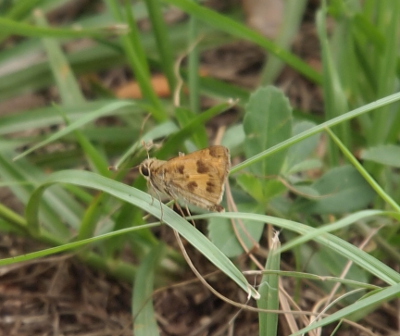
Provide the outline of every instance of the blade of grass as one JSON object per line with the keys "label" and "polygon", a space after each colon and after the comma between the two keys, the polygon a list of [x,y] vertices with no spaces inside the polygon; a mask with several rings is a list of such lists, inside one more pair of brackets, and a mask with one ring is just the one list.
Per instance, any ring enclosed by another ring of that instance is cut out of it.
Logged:
{"label": "blade of grass", "polygon": [[[331,249],[368,271],[389,284],[394,284],[400,282],[400,274],[382,262],[355,246],[331,234],[325,233],[327,234],[315,236],[314,241]],[[232,218],[236,219],[252,220],[263,223],[267,222],[273,225],[281,228],[290,230],[302,235],[310,233],[311,234],[315,229],[309,226],[290,220],[270,216],[246,213],[215,213],[189,217],[188,219],[205,219],[213,217]],[[361,220],[370,217],[371,213],[368,211],[360,211],[353,217],[354,221]],[[379,212],[374,215],[393,216],[393,213],[382,211]],[[397,219],[398,214],[395,214],[395,218]]]}
{"label": "blade of grass", "polygon": [[[400,1],[387,1],[385,2],[378,2],[377,19],[377,23],[386,38],[384,52],[379,55],[378,63],[378,69],[373,69],[376,71],[378,87],[377,94],[377,98],[386,95],[398,90],[398,79],[396,71],[399,55],[398,51],[400,46],[398,39],[400,32],[400,26],[399,22],[400,12]],[[368,135],[369,145],[381,144],[387,142],[388,135],[398,134],[400,126],[393,121],[400,120],[398,115],[399,113],[398,109],[391,109],[388,107],[384,107],[374,112],[372,116],[373,120],[373,129]]]}
{"label": "blade of grass", "polygon": [[188,123],[179,131],[169,137],[162,147],[158,152],[158,157],[161,159],[165,159],[178,145],[183,143],[200,125],[204,125],[204,123],[232,106],[232,104],[228,102],[229,103],[223,103],[215,106],[202,113],[195,117]]}
{"label": "blade of grass", "polygon": [[385,191],[374,179],[360,163],[340,140],[328,127],[326,130],[330,136],[343,153],[351,163],[355,167],[368,183],[383,200],[396,211],[400,214],[400,207],[395,200],[390,197]]}
{"label": "blade of grass", "polygon": [[[319,38],[322,46],[322,54],[324,78],[323,83],[326,117],[329,120],[344,114],[348,109],[347,100],[344,93],[340,79],[333,60],[333,54],[330,47],[326,30],[326,4],[324,0],[322,9],[317,12],[317,26]],[[347,146],[350,146],[350,135],[349,124],[344,121],[339,126],[334,128],[344,140]],[[339,161],[338,149],[330,143],[329,150],[329,154],[331,165],[336,166]]]}
{"label": "blade of grass", "polygon": [[[0,260],[0,266],[8,265],[16,263],[30,260],[43,257],[70,250],[75,250],[83,246],[116,236],[125,234],[145,228],[150,228],[155,227],[160,225],[159,221],[158,223],[146,224],[142,226],[132,227],[116,231],[79,241],[76,241],[62,245],[22,255],[8,258],[4,258]],[[93,254],[89,253],[88,258],[92,258],[92,264],[95,263],[97,268],[106,269],[106,264],[103,257]],[[132,269],[132,265],[124,264],[124,268],[125,267]],[[132,280],[134,274],[130,273],[130,276],[128,280]],[[114,266],[118,268],[118,263]]]}
{"label": "blade of grass", "polygon": [[[152,201],[152,197],[148,194],[126,185],[87,171],[71,171],[58,172],[51,174],[46,181],[37,188],[32,195],[27,206],[26,215],[29,226],[36,227],[39,231],[38,210],[43,192],[51,185],[55,183],[64,183],[78,185],[104,191],[122,200],[139,207],[158,218],[163,217],[163,221],[177,231],[219,268],[229,276],[247,292],[248,285],[241,274],[225,256],[205,237],[185,220],[162,203]],[[367,270],[383,281],[392,284],[400,282],[400,275],[385,264],[351,244],[333,235],[327,233],[323,235],[315,237],[315,241],[333,250]],[[242,213],[213,213],[204,215],[191,217],[195,219],[216,217],[229,218],[239,218],[269,223],[301,234],[305,234],[316,229],[297,222],[271,216]],[[354,221],[371,216],[370,212],[360,211]],[[386,216],[391,214],[382,211],[379,215]]]}
{"label": "blade of grass", "polygon": [[[315,281],[332,282],[344,284],[350,287],[372,290],[382,289],[381,287],[371,284],[359,281],[343,278],[331,276],[321,276],[313,274],[301,272],[289,271],[284,271],[269,269],[259,271],[244,271],[245,276],[246,275],[273,274],[277,274],[279,276],[283,276],[300,279],[306,279]],[[281,251],[279,248],[277,251],[278,252]]]}
{"label": "blade of grass", "polygon": [[174,72],[174,57],[173,52],[174,48],[170,41],[169,30],[165,23],[162,11],[162,7],[160,4],[159,0],[145,0],[151,22],[154,35],[156,41],[157,50],[158,48],[160,62],[162,66],[163,72],[166,76],[168,81],[171,93],[175,91],[176,80]]}
{"label": "blade of grass", "polygon": [[347,113],[327,121],[316,126],[306,131],[300,133],[279,144],[272,147],[248,159],[233,167],[230,172],[232,174],[237,172],[249,166],[254,163],[259,161],[272,154],[280,150],[288,147],[304,139],[320,132],[325,129],[341,123],[341,122],[346,121],[366,113],[377,108],[393,103],[400,100],[400,93],[395,93],[395,94],[385,97],[376,101],[355,109]]}
{"label": "blade of grass", "polygon": [[[257,301],[257,305],[259,309],[273,310],[275,311],[279,309],[279,278],[278,274],[270,273],[265,273],[262,278],[259,291],[261,296],[260,300]],[[277,335],[278,319],[278,314],[273,312],[269,313],[261,313],[259,315],[259,335]],[[270,270],[280,270],[280,252],[278,251],[280,244],[277,233],[272,239],[271,249],[266,262],[265,269]]]}
{"label": "blade of grass", "polygon": [[[138,28],[134,19],[133,11],[133,7],[131,7],[129,1],[125,1],[124,13],[126,16],[126,21],[129,25],[130,31],[129,35],[122,36],[122,43],[130,65],[138,81],[143,96],[154,108],[150,111],[155,119],[160,122],[167,120],[168,116],[162,104],[157,96],[151,83],[151,76],[149,66],[145,54]],[[106,0],[106,2],[115,19],[119,22],[124,22],[122,11],[120,9],[120,4],[115,0]]]}
{"label": "blade of grass", "polygon": [[199,79],[200,63],[200,56],[198,42],[199,37],[198,33],[199,31],[198,27],[200,23],[196,17],[190,17],[188,36],[189,55],[188,56],[188,76],[189,98],[189,103],[191,111],[196,114],[200,113],[200,108],[201,104],[200,99],[200,83]]}
{"label": "blade of grass", "polygon": [[68,38],[86,38],[84,37],[100,38],[108,36],[121,35],[126,34],[127,30],[125,26],[114,26],[112,30],[109,27],[93,29],[69,28],[53,28],[36,26],[0,17],[0,26],[2,29],[2,34],[16,35],[28,37],[45,37]]}
{"label": "blade of grass", "polygon": [[4,16],[5,17],[12,20],[20,20],[25,16],[31,12],[31,10],[38,6],[43,0],[27,0],[25,1],[15,2],[12,7],[8,9]]}
{"label": "blade of grass", "polygon": [[[359,212],[356,212],[330,224],[324,225],[317,228],[311,232],[303,235],[297,238],[293,239],[284,245],[281,249],[282,252],[287,251],[295,247],[314,239],[317,236],[327,233],[339,230],[346,227],[351,225],[359,220],[360,214]],[[371,217],[379,215],[382,215],[382,211],[378,210],[363,210],[363,216]],[[396,217],[400,218],[400,215],[393,212],[385,212],[389,216]]]}
{"label": "blade of grass", "polygon": [[344,318],[352,314],[369,308],[370,307],[375,307],[380,304],[387,302],[399,296],[400,290],[400,284],[395,284],[391,286],[376,292],[376,293],[369,296],[360,300],[355,303],[343,308],[329,316],[324,318],[317,322],[313,323],[309,326],[300,330],[292,335],[303,335],[311,330],[324,326]]}

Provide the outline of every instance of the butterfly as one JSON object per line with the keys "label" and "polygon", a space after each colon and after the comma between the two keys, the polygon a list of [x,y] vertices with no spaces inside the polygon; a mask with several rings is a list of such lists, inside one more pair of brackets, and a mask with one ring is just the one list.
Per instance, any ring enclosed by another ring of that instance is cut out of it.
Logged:
{"label": "butterfly", "polygon": [[143,161],[139,166],[140,173],[147,179],[149,184],[157,191],[162,193],[175,200],[180,200],[211,211],[221,212],[225,210],[220,204],[222,199],[226,182],[230,167],[230,155],[229,151],[226,147],[219,145],[215,145],[186,155],[182,153],[178,156],[166,161],[153,158],[149,158]]}

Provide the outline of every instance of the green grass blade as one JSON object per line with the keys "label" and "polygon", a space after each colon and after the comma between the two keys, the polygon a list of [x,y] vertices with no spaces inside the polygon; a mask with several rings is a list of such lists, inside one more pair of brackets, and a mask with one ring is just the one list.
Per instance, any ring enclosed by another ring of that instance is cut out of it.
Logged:
{"label": "green grass blade", "polygon": [[[315,237],[320,236],[326,233],[333,232],[344,228],[349,226],[362,219],[365,218],[381,215],[384,214],[379,210],[365,210],[360,212],[356,212],[347,216],[346,217],[332,223],[318,227],[312,231],[297,238],[293,239],[287,243],[281,248],[282,252],[289,250],[306,242],[314,239]],[[400,214],[393,212],[386,212],[385,214],[392,217],[396,218],[400,218]]]}
{"label": "green grass blade", "polygon": [[[257,302],[257,308],[269,310],[279,310],[279,275],[272,273],[265,273],[262,278],[259,293],[260,291],[261,298]],[[278,313],[267,313],[259,312],[259,335],[277,335],[278,319]],[[278,234],[272,238],[272,245],[266,262],[265,269],[270,270],[280,270],[280,253],[278,249],[280,245]]]}
{"label": "green grass blade", "polygon": [[[0,266],[8,265],[35,259],[58,253],[67,251],[74,250],[92,243],[100,242],[100,241],[121,235],[134,232],[145,228],[146,229],[158,226],[161,224],[159,223],[154,223],[152,224],[148,224],[141,226],[132,227],[112,232],[83,240],[73,242],[42,250],[9,258],[5,258],[0,260]],[[93,265],[95,263],[98,268],[107,269],[104,260],[99,260],[100,257],[89,253],[88,255],[83,258],[87,259],[91,259]],[[124,264],[124,267],[132,269],[132,265]],[[129,271],[129,280],[132,280],[133,274]],[[115,267],[119,267],[116,264]]]}
{"label": "green grass blade", "polygon": [[400,100],[400,93],[395,93],[395,94],[385,97],[376,101],[360,107],[353,110],[347,113],[327,121],[316,126],[308,130],[294,136],[289,139],[284,141],[279,144],[272,147],[248,159],[233,167],[230,172],[232,174],[237,172],[259,161],[272,154],[290,146],[298,142],[322,131],[327,128],[337,125],[344,121],[346,121],[364,114],[370,111],[375,109],[395,102]]}
{"label": "green grass blade", "polygon": [[156,44],[159,54],[159,59],[162,66],[163,72],[167,78],[171,92],[174,92],[176,81],[174,70],[174,57],[173,52],[174,48],[170,40],[169,31],[164,19],[161,6],[159,0],[145,0],[152,26],[152,29],[156,40]]}
{"label": "green grass blade", "polygon": [[378,291],[374,294],[360,300],[355,303],[348,306],[317,322],[313,323],[309,326],[300,330],[291,336],[300,335],[306,333],[311,330],[321,327],[339,320],[345,318],[353,313],[358,313],[363,310],[368,310],[369,307],[375,307],[380,304],[382,304],[398,297],[400,293],[400,285],[399,283]]}
{"label": "green grass blade", "polygon": [[150,111],[155,119],[160,122],[168,120],[168,116],[163,105],[162,105],[160,100],[157,96],[151,83],[151,75],[149,65],[147,61],[140,34],[132,12],[133,8],[127,0],[125,3],[124,13],[127,19],[123,19],[123,15],[120,9],[120,4],[115,0],[108,0],[106,1],[115,19],[121,23],[126,21],[129,25],[130,31],[128,35],[122,37],[122,43],[126,56],[139,84],[143,96],[153,107]]}
{"label": "green grass blade", "polygon": [[[333,60],[333,55],[328,40],[326,29],[326,10],[324,5],[324,10],[320,10],[317,15],[317,25],[319,37],[322,47],[323,70],[324,74],[323,86],[325,103],[325,111],[327,119],[332,119],[341,115],[348,111],[347,98],[345,95],[339,75]],[[338,125],[340,126],[334,128],[340,135],[348,147],[350,144],[350,135],[349,124],[344,121]],[[332,166],[337,165],[339,160],[338,149],[330,144],[329,151]]]}
{"label": "green grass blade", "polygon": [[352,164],[355,167],[368,183],[382,199],[396,211],[400,214],[400,207],[396,201],[390,197],[387,193],[375,180],[368,172],[353,155],[340,140],[330,129],[326,129],[330,136]]}
{"label": "green grass blade", "polygon": [[[392,285],[400,281],[400,274],[382,262],[355,246],[331,234],[327,233],[323,235],[318,235],[314,237],[314,241],[325,246],[333,250],[337,253],[352,261],[384,281]],[[263,223],[267,222],[275,226],[295,232],[302,235],[311,234],[315,229],[309,226],[293,221],[281,218],[263,215],[244,213],[218,213],[210,215],[193,216],[193,219],[208,218],[212,217],[219,218],[219,217],[249,220]],[[353,219],[359,220],[370,217],[371,213],[367,211],[362,211]],[[380,212],[373,214],[385,216],[393,214],[382,211]]]}
{"label": "green grass blade", "polygon": [[168,157],[174,149],[181,144],[195,132],[199,127],[212,118],[221,113],[230,107],[231,107],[231,103],[224,103],[214,106],[206,111],[192,118],[181,130],[174,134],[169,137],[162,147],[158,152],[158,156],[160,159],[164,159]]}
{"label": "green grass blade", "polygon": [[121,34],[126,34],[126,28],[122,26],[116,27],[113,29],[104,28],[94,29],[82,29],[56,28],[52,28],[36,26],[25,23],[14,21],[3,17],[2,19],[0,16],[0,26],[2,30],[2,34],[18,35],[28,37],[44,37],[67,38],[82,38],[87,37],[100,38],[112,35]]}

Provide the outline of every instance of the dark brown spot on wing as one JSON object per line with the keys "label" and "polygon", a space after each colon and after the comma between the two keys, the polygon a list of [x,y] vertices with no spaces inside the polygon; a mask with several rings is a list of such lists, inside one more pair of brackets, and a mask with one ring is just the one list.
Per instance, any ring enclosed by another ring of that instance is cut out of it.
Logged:
{"label": "dark brown spot on wing", "polygon": [[177,168],[177,170],[180,174],[184,174],[184,166],[183,165],[179,165]]}
{"label": "dark brown spot on wing", "polygon": [[225,210],[222,206],[218,204],[215,204],[210,207],[209,208],[210,211],[222,212],[226,211]]}
{"label": "dark brown spot on wing", "polygon": [[209,152],[212,157],[218,158],[224,156],[226,156],[226,151],[224,147],[220,146],[213,146],[209,147]]}
{"label": "dark brown spot on wing", "polygon": [[196,182],[192,181],[188,183],[187,186],[187,187],[190,192],[194,192],[194,191],[198,186],[198,184]]}
{"label": "dark brown spot on wing", "polygon": [[215,191],[215,184],[212,182],[208,181],[206,185],[207,185],[206,190],[207,192],[212,193]]}
{"label": "dark brown spot on wing", "polygon": [[209,170],[208,166],[201,160],[197,160],[196,165],[197,163],[197,171],[199,174],[203,174],[208,172]]}

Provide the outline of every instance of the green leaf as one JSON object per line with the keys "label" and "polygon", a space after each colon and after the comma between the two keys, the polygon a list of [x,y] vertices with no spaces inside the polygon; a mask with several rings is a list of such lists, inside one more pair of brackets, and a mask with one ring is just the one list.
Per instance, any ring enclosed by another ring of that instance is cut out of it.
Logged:
{"label": "green leaf", "polygon": [[[231,258],[238,256],[245,252],[246,252],[243,248],[238,239],[239,238],[246,247],[247,251],[250,250],[257,245],[262,235],[264,225],[250,220],[236,221],[232,226],[232,222],[228,219],[224,218],[211,218],[209,222],[209,236],[212,242],[227,256]],[[237,204],[239,211],[263,214],[263,207],[255,203],[247,204]]]}
{"label": "green leaf", "polygon": [[[294,166],[298,165],[307,159],[317,147],[321,135],[314,135],[306,139],[295,144],[289,149],[285,166],[286,170],[291,170]],[[310,129],[315,126],[315,123],[308,121],[304,121],[294,124],[292,136],[295,136]]]}
{"label": "green leaf", "polygon": [[370,161],[393,167],[400,167],[400,146],[392,145],[382,145],[374,147],[369,148],[362,151],[361,156],[362,159]]}
{"label": "green leaf", "polygon": [[295,207],[298,211],[302,211],[307,213],[326,214],[335,214],[354,211],[364,208],[372,201],[376,194],[356,169],[351,166],[341,166],[333,169],[329,171],[312,185],[312,188],[316,190],[321,195],[320,199],[312,201],[308,200],[301,200],[296,203]]}
{"label": "green leaf", "polygon": [[[190,132],[190,139],[193,141],[197,148],[203,148],[207,147],[208,143],[208,138],[205,127],[204,123],[197,123],[197,127]],[[188,108],[178,107],[175,110],[175,114],[181,128],[187,126],[192,123],[192,121],[199,115]],[[183,141],[181,142],[178,141],[177,143],[183,143]]]}
{"label": "green leaf", "polygon": [[244,143],[245,137],[245,135],[242,124],[235,124],[237,125],[233,125],[227,129],[222,140],[222,145],[227,146],[225,147],[231,148],[230,149],[232,153],[232,150],[240,146]]}
{"label": "green leaf", "polygon": [[[292,129],[292,111],[288,100],[281,91],[274,87],[270,86],[259,89],[252,94],[246,107],[246,113],[243,124],[246,135],[244,146],[246,157],[249,158],[291,137]],[[287,150],[283,150],[269,158],[250,167],[252,172],[261,176],[278,175],[284,162]]]}
{"label": "green leaf", "polygon": [[321,169],[323,165],[322,161],[318,159],[307,159],[303,161],[293,165],[286,173],[289,174],[296,174],[300,172],[303,172],[308,170]]}
{"label": "green leaf", "polygon": [[253,198],[259,202],[261,203],[263,201],[264,197],[264,183],[260,183],[260,179],[256,177],[248,174],[244,174],[239,176],[238,175],[237,181],[238,185],[245,191]]}
{"label": "green leaf", "polygon": [[[270,86],[259,89],[252,94],[247,105],[243,125],[246,136],[244,144],[245,153],[247,158],[252,157],[263,151],[284,141],[290,137],[292,132],[292,111],[288,100],[281,91],[274,87]],[[285,190],[280,182],[266,179],[269,178],[274,178],[279,175],[283,166],[286,156],[287,148],[278,153],[251,166],[250,170],[256,176],[241,176],[237,179],[243,189],[260,202],[264,202]],[[255,184],[260,186],[254,190]]]}

